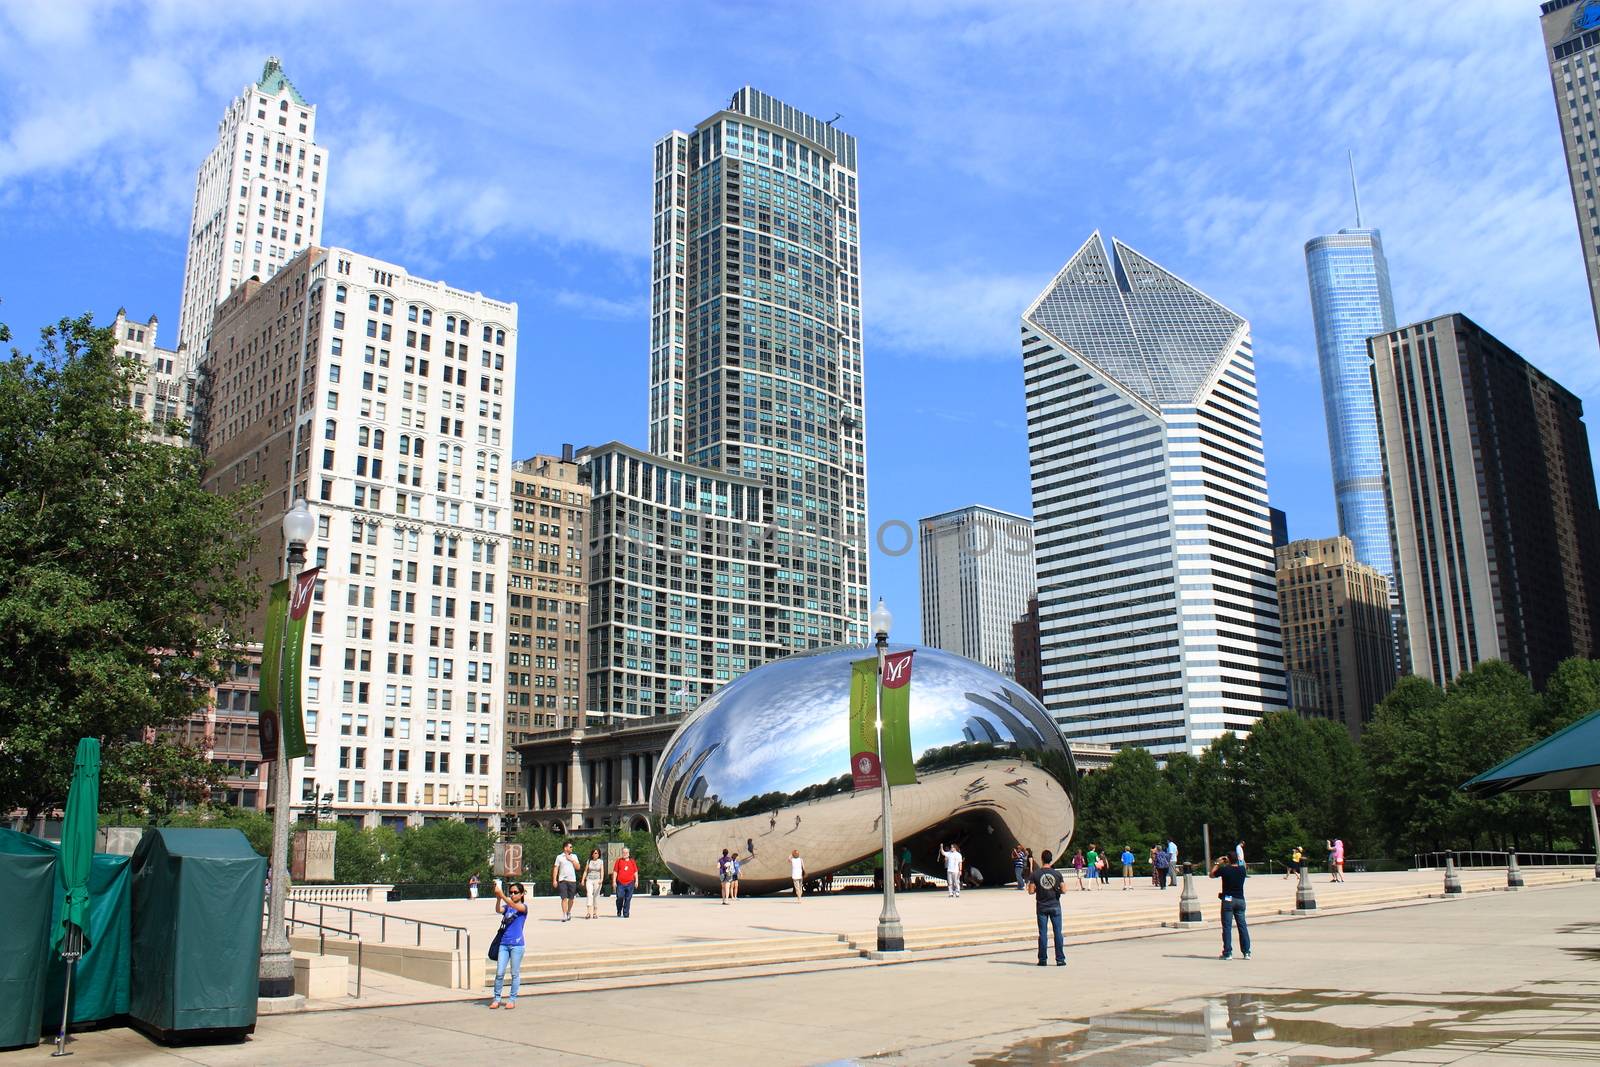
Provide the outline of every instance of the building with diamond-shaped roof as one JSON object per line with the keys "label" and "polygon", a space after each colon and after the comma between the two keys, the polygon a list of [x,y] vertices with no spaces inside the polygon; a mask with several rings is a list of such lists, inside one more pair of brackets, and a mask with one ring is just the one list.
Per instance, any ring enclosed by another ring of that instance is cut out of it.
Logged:
{"label": "building with diamond-shaped roof", "polygon": [[1224,731],[1246,734],[1262,714],[1287,706],[1272,535],[1250,331],[1247,320],[1115,239],[1109,252],[1096,231],[1021,316],[1034,511],[1044,702],[1070,741],[1146,747],[1159,754],[1200,750]]}

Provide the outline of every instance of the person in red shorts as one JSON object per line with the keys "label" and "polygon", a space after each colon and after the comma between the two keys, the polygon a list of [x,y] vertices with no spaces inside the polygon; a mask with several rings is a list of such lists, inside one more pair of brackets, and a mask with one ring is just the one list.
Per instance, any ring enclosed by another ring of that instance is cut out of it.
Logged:
{"label": "person in red shorts", "polygon": [[618,917],[630,918],[631,902],[637,884],[638,874],[638,865],[631,857],[628,847],[623,847],[620,857],[615,861],[612,872],[613,890]]}

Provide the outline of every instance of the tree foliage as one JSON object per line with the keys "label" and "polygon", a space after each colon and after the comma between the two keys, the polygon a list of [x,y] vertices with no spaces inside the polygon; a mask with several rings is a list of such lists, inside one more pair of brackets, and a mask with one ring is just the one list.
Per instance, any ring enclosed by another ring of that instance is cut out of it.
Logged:
{"label": "tree foliage", "polygon": [[210,772],[200,754],[173,743],[152,744],[154,733],[203,708],[209,685],[222,677],[233,625],[258,595],[254,583],[240,568],[252,544],[249,494],[224,498],[201,489],[201,460],[193,450],[159,443],[126,402],[136,363],[118,355],[113,333],[83,316],[47,328],[34,355],[14,350],[0,366],[0,810],[22,809],[32,817],[64,802],[77,740],[90,735],[101,740],[105,800],[160,812],[203,793]]}
{"label": "tree foliage", "polygon": [[1282,865],[1296,844],[1317,856],[1325,839],[1342,838],[1355,857],[1405,859],[1415,853],[1448,849],[1549,850],[1586,847],[1582,814],[1567,807],[1566,794],[1516,793],[1485,801],[1470,797],[1459,788],[1466,780],[1600,707],[1600,661],[1573,659],[1561,664],[1540,696],[1535,694],[1527,678],[1500,661],[1486,661],[1455,679],[1446,690],[1421,677],[1405,677],[1379,706],[1358,748],[1340,724],[1282,713],[1265,715],[1246,739],[1225,732],[1197,756],[1176,754],[1159,771],[1147,752],[1120,750],[1109,769],[1083,779],[1076,842],[1140,848],[1170,835],[1178,842],[1181,857],[1199,860],[1207,827],[1214,856],[1243,838],[1248,857]]}

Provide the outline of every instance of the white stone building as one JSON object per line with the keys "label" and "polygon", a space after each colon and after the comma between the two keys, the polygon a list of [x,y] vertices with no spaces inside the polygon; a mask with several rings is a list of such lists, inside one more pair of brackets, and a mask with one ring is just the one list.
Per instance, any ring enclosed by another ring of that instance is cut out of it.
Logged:
{"label": "white stone building", "polygon": [[217,304],[247,278],[270,279],[300,252],[317,243],[325,214],[327,150],[314,142],[316,107],[308,103],[285,75],[277,57],[269,57],[257,82],[243,89],[219,123],[217,144],[198,170],[188,243],[178,337],[191,353],[203,352]]}
{"label": "white stone building", "polygon": [[305,689],[310,756],[294,769],[295,798],[332,792],[337,815],[398,826],[451,816],[492,823],[503,807],[506,599],[517,307],[410,275],[401,267],[342,249],[310,248],[265,282],[247,281],[219,306],[202,375],[209,488],[223,493],[252,482],[265,483],[255,567],[266,581],[278,577],[286,554],[279,523],[294,497],[305,496],[318,516],[318,534],[308,548],[310,562],[325,567],[309,626]]}
{"label": "white stone building", "polygon": [[125,309],[119,309],[112,327],[115,335],[118,353],[138,361],[140,372],[133,382],[129,397],[130,405],[141,412],[154,429],[156,438],[168,444],[185,445],[190,443],[190,435],[166,433],[170,420],[179,419],[192,425],[195,416],[196,380],[194,368],[187,349],[169,350],[158,345],[158,319],[153,314],[146,323],[128,319]]}

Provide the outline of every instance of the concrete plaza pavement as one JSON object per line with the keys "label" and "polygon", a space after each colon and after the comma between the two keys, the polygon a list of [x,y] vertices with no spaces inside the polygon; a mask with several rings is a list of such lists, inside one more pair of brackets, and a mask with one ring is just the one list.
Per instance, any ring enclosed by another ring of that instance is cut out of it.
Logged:
{"label": "concrete plaza pavement", "polygon": [[[238,1044],[164,1050],[128,1029],[85,1034],[73,1045],[79,1067],[95,1064],[463,1064],[504,1057],[536,1057],[539,1063],[699,1064],[717,1061],[822,1064],[877,1057],[892,1063],[1309,1063],[1346,1061],[1477,1065],[1600,1061],[1600,884],[1590,881],[1512,893],[1493,892],[1306,919],[1283,917],[1253,922],[1255,959],[1219,962],[1217,925],[1071,946],[1068,968],[1036,968],[1032,948],[943,960],[660,986],[524,996],[516,1012],[486,1012],[482,1001],[263,1017],[252,1040]],[[0,1056],[0,1065],[48,1053],[41,1049]],[[542,931],[530,950],[524,968],[538,969]],[[1211,893],[1203,897],[1209,918],[1217,907]]]}

